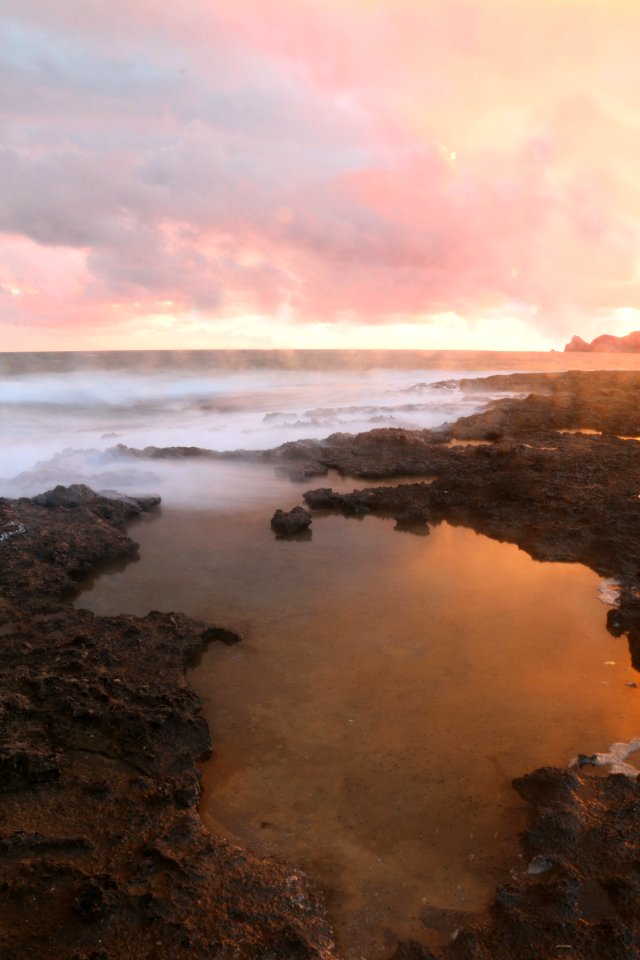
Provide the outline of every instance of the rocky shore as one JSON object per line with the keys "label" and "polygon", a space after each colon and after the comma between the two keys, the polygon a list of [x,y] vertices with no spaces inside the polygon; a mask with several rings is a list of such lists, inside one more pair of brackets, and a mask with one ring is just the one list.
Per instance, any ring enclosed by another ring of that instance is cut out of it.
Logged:
{"label": "rocky shore", "polygon": [[259,859],[207,833],[198,817],[199,779],[197,761],[211,755],[211,739],[196,696],[185,681],[185,668],[209,642],[234,643],[238,636],[173,613],[101,618],[70,605],[79,581],[106,563],[135,557],[136,546],[121,529],[128,519],[156,505],[157,499],[107,499],[77,485],[31,499],[0,501],[0,633],[2,738],[0,748],[0,955],[3,960],[174,960],[178,958],[332,958],[332,938],[320,900],[297,870]]}
{"label": "rocky shore", "polygon": [[[235,635],[172,613],[100,618],[70,606],[78,581],[106,562],[135,557],[135,546],[122,530],[128,518],[155,506],[153,500],[113,499],[74,486],[31,499],[0,501],[2,716],[0,831],[2,900],[0,911],[0,957],[12,960],[38,956],[49,960],[119,960],[123,958],[331,958],[335,951],[321,901],[299,872],[252,856],[206,833],[197,814],[199,783],[196,761],[211,752],[210,738],[197,699],[185,683],[185,666],[208,641],[235,642]],[[628,373],[518,375],[461,382],[462,389],[519,391],[522,398],[495,401],[486,411],[435,431],[376,430],[353,437],[337,433],[321,443],[301,440],[258,455],[234,454],[238,458],[258,457],[304,481],[331,468],[371,483],[346,495],[322,486],[303,495],[314,517],[333,510],[354,518],[372,512],[395,517],[399,528],[423,533],[443,519],[519,545],[537,559],[582,562],[620,584],[620,603],[608,616],[610,632],[627,638],[634,666],[640,670],[640,442],[620,438],[640,436],[640,374]],[[523,841],[529,869],[500,886],[487,918],[460,929],[439,954],[416,942],[399,944],[395,960],[544,960],[563,956],[591,960],[631,960],[640,956],[640,788],[636,779],[591,766],[588,759],[571,771],[546,768],[514,780],[514,787],[531,804],[531,826]],[[220,456],[212,450],[147,448],[140,457]],[[375,479],[414,477],[417,481],[375,487]]]}

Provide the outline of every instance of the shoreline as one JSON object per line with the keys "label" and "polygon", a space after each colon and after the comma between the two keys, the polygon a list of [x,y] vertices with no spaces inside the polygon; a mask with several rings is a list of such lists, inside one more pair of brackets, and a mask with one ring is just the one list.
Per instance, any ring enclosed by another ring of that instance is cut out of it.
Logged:
{"label": "shoreline", "polygon": [[[7,673],[3,698],[9,733],[3,752],[10,788],[3,794],[6,902],[13,910],[0,927],[4,956],[18,960],[31,954],[54,960],[75,949],[74,958],[225,956],[333,957],[332,937],[320,901],[300,876],[206,835],[196,811],[199,790],[194,761],[211,747],[197,699],[184,683],[184,663],[203,642],[217,638],[202,624],[171,614],[98,618],[64,604],[78,578],[108,559],[133,555],[133,544],[117,529],[141,507],[82,493],[74,505],[61,493],[57,502],[1,501],[2,530],[12,535],[0,545],[9,559],[1,594],[5,665],[20,661],[24,669]],[[296,442],[265,455],[265,460],[282,466],[314,463],[360,477],[436,475],[433,483],[380,487],[340,495],[324,488],[304,494],[309,507],[351,514],[384,512],[409,525],[445,519],[515,543],[539,559],[577,560],[622,583],[621,605],[610,613],[610,631],[627,635],[636,668],[640,646],[640,604],[636,596],[640,566],[640,444],[611,435],[612,429],[640,435],[639,375],[583,375],[556,379],[557,396],[499,401],[482,414],[460,420],[444,432],[383,430],[352,437],[338,435],[320,444]],[[627,777],[604,776],[585,767],[574,771],[542,770],[514,782],[535,813],[525,848],[543,870],[499,888],[490,917],[461,931],[442,956],[458,960],[558,956],[557,945],[571,945],[571,957],[636,958],[640,946],[638,784]],[[430,949],[409,942],[397,948],[397,960],[431,960]],[[105,857],[126,822],[120,866],[107,868]],[[609,436],[562,435],[555,431],[583,426],[608,430]],[[54,831],[44,833],[42,810],[53,816],[61,801],[66,809]],[[444,439],[489,439],[483,446],[446,447]],[[28,912],[32,896],[41,901],[35,921]],[[88,741],[102,738],[100,751]]]}

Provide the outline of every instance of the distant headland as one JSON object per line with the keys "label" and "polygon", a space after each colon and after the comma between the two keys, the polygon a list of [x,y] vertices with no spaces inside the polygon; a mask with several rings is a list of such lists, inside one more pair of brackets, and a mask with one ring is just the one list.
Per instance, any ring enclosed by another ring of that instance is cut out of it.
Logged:
{"label": "distant headland", "polygon": [[594,352],[609,353],[613,352],[630,353],[640,352],[640,331],[635,331],[621,337],[605,334],[596,337],[590,344],[578,336],[573,336],[570,342],[565,345],[564,352]]}

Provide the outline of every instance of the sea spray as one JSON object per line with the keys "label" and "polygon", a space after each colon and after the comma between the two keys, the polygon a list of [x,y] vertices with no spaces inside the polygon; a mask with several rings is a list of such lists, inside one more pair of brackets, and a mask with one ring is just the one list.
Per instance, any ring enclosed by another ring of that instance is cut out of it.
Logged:
{"label": "sea spray", "polygon": [[[280,369],[216,367],[206,370],[199,355],[197,364],[189,366],[182,357],[169,356],[158,370],[145,364],[146,354],[123,356],[120,367],[92,370],[82,368],[81,359],[92,360],[90,355],[78,355],[79,369],[66,370],[42,369],[10,372],[0,378],[0,412],[3,428],[0,438],[0,493],[14,497],[37,492],[46,484],[84,482],[110,486],[119,483],[126,492],[154,482],[152,476],[141,478],[139,465],[127,464],[127,476],[118,465],[116,478],[98,476],[115,456],[110,449],[119,444],[131,447],[194,446],[221,451],[238,449],[263,450],[303,438],[319,440],[334,432],[357,433],[380,427],[434,428],[480,409],[492,396],[470,397],[455,386],[445,390],[428,387],[453,371],[436,369],[348,369],[336,364],[336,369],[312,369],[307,356],[305,366]],[[418,381],[423,385],[417,397],[405,392]]]}

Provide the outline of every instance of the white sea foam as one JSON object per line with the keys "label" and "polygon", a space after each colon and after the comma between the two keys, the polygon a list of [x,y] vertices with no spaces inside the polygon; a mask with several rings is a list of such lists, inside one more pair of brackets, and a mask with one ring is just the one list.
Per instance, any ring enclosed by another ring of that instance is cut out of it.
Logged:
{"label": "white sea foam", "polygon": [[[149,488],[157,474],[171,472],[147,463],[113,463],[109,448],[120,443],[130,447],[161,446],[197,446],[216,450],[267,449],[300,438],[321,439],[334,432],[356,433],[380,427],[433,428],[481,409],[490,397],[471,397],[454,387],[445,390],[428,386],[445,378],[473,375],[473,371],[374,369],[295,369],[191,370],[186,368],[139,371],[129,365],[120,370],[79,370],[15,374],[0,378],[0,493],[11,496],[37,492],[50,483],[86,482],[114,487],[119,481],[124,492],[140,491],[141,482]],[[413,400],[406,389],[417,382],[424,385]],[[220,478],[226,471],[209,467],[209,473]],[[187,465],[182,461],[182,477],[186,484]],[[114,471],[124,479],[111,478]]]}
{"label": "white sea foam", "polygon": [[620,596],[621,584],[614,578],[601,578],[598,588],[598,597],[601,602],[606,605],[616,606],[619,602]]}
{"label": "white sea foam", "polygon": [[[640,750],[640,736],[625,742],[618,742],[611,745],[608,752],[597,753],[588,759],[593,765],[610,767],[610,772],[622,774],[635,778],[640,774],[640,769],[630,763],[626,762],[628,757]],[[579,766],[579,759],[574,757],[569,766]]]}
{"label": "white sea foam", "polygon": [[6,542],[11,538],[26,532],[26,529],[23,524],[13,521],[9,521],[0,532],[0,542]]}

